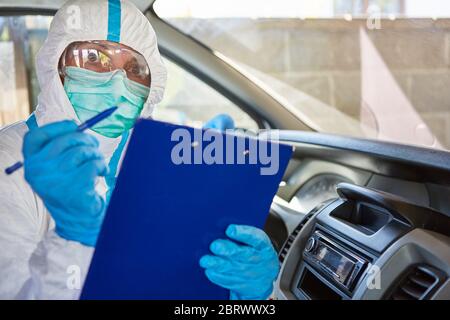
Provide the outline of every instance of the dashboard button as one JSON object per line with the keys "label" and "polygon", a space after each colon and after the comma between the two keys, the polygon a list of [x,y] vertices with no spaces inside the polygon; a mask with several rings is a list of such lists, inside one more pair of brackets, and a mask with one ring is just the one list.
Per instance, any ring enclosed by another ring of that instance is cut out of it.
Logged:
{"label": "dashboard button", "polygon": [[307,252],[311,252],[315,247],[316,243],[316,239],[314,237],[310,237],[307,242],[305,247],[305,251]]}

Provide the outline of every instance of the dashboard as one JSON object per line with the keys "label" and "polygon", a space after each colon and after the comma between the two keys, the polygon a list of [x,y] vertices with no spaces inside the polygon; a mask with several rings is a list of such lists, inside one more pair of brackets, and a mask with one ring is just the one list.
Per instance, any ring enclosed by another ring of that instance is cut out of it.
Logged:
{"label": "dashboard", "polygon": [[280,135],[282,142],[295,146],[295,151],[271,208],[271,213],[266,224],[266,230],[279,253],[281,271],[276,283],[275,294],[276,299],[305,300],[357,300],[362,299],[411,300],[450,299],[450,153],[415,147],[358,139],[331,136],[312,133],[285,132]]}

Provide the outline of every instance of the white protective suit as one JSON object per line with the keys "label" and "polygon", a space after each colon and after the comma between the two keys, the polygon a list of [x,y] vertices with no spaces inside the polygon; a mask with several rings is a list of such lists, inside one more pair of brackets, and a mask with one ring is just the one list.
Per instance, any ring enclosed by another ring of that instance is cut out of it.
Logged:
{"label": "white protective suit", "polygon": [[[28,128],[25,122],[19,122],[2,129],[0,133],[0,231],[0,299],[78,299],[89,266],[93,249],[76,242],[63,239],[54,232],[54,222],[39,197],[33,191],[24,179],[23,170],[19,170],[10,176],[6,176],[3,169],[23,158],[21,150],[23,137]],[[166,80],[166,71],[158,51],[156,35],[147,18],[132,4],[124,0],[79,0],[66,3],[57,13],[52,22],[47,39],[37,56],[37,73],[41,91],[35,113],[37,124],[41,126],[51,122],[69,119],[79,122],[63,88],[57,69],[59,59],[63,51],[71,42],[87,40],[111,40],[111,31],[120,34],[120,43],[131,47],[142,54],[146,59],[151,71],[151,91],[141,116],[149,117],[153,106],[162,99]],[[93,132],[88,131],[99,139],[100,147],[108,163],[121,138],[113,139],[103,137]],[[106,195],[107,189],[105,181],[101,177],[95,188],[102,195]]]}

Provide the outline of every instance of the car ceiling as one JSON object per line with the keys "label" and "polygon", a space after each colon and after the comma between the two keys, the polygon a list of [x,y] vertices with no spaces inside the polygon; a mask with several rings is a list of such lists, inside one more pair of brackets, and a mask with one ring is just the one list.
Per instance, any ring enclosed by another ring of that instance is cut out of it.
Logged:
{"label": "car ceiling", "polygon": [[[16,8],[39,9],[58,9],[68,0],[5,0],[0,2],[0,8],[4,7],[5,8]],[[151,4],[154,0],[130,0],[142,11],[148,9]]]}

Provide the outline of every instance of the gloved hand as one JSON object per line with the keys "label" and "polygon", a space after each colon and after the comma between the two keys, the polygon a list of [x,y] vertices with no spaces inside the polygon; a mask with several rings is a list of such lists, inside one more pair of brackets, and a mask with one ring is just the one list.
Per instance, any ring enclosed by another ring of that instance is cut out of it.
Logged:
{"label": "gloved hand", "polygon": [[220,114],[211,119],[207,122],[204,124],[203,128],[208,129],[216,129],[222,131],[224,131],[228,129],[234,129],[235,127],[234,121],[229,115],[225,114]]}
{"label": "gloved hand", "polygon": [[273,247],[269,238],[262,230],[250,226],[236,225],[231,225],[226,229],[226,234],[231,240],[219,239],[212,242],[210,246],[210,251],[215,255],[205,255],[200,260],[200,266],[205,269],[205,273],[208,279],[214,283],[220,286],[230,290],[230,298],[233,300],[260,300],[267,299],[273,291],[273,283],[277,276],[279,271],[279,263],[277,254]]}
{"label": "gloved hand", "polygon": [[98,141],[91,135],[76,131],[77,125],[71,121],[63,121],[50,124],[31,130],[25,135],[23,147],[25,178],[32,188],[41,198],[56,223],[56,233],[63,238],[79,242],[88,246],[95,246],[105,211],[105,200],[95,192],[95,181],[97,177],[105,175],[108,170],[103,157],[98,148]]}

